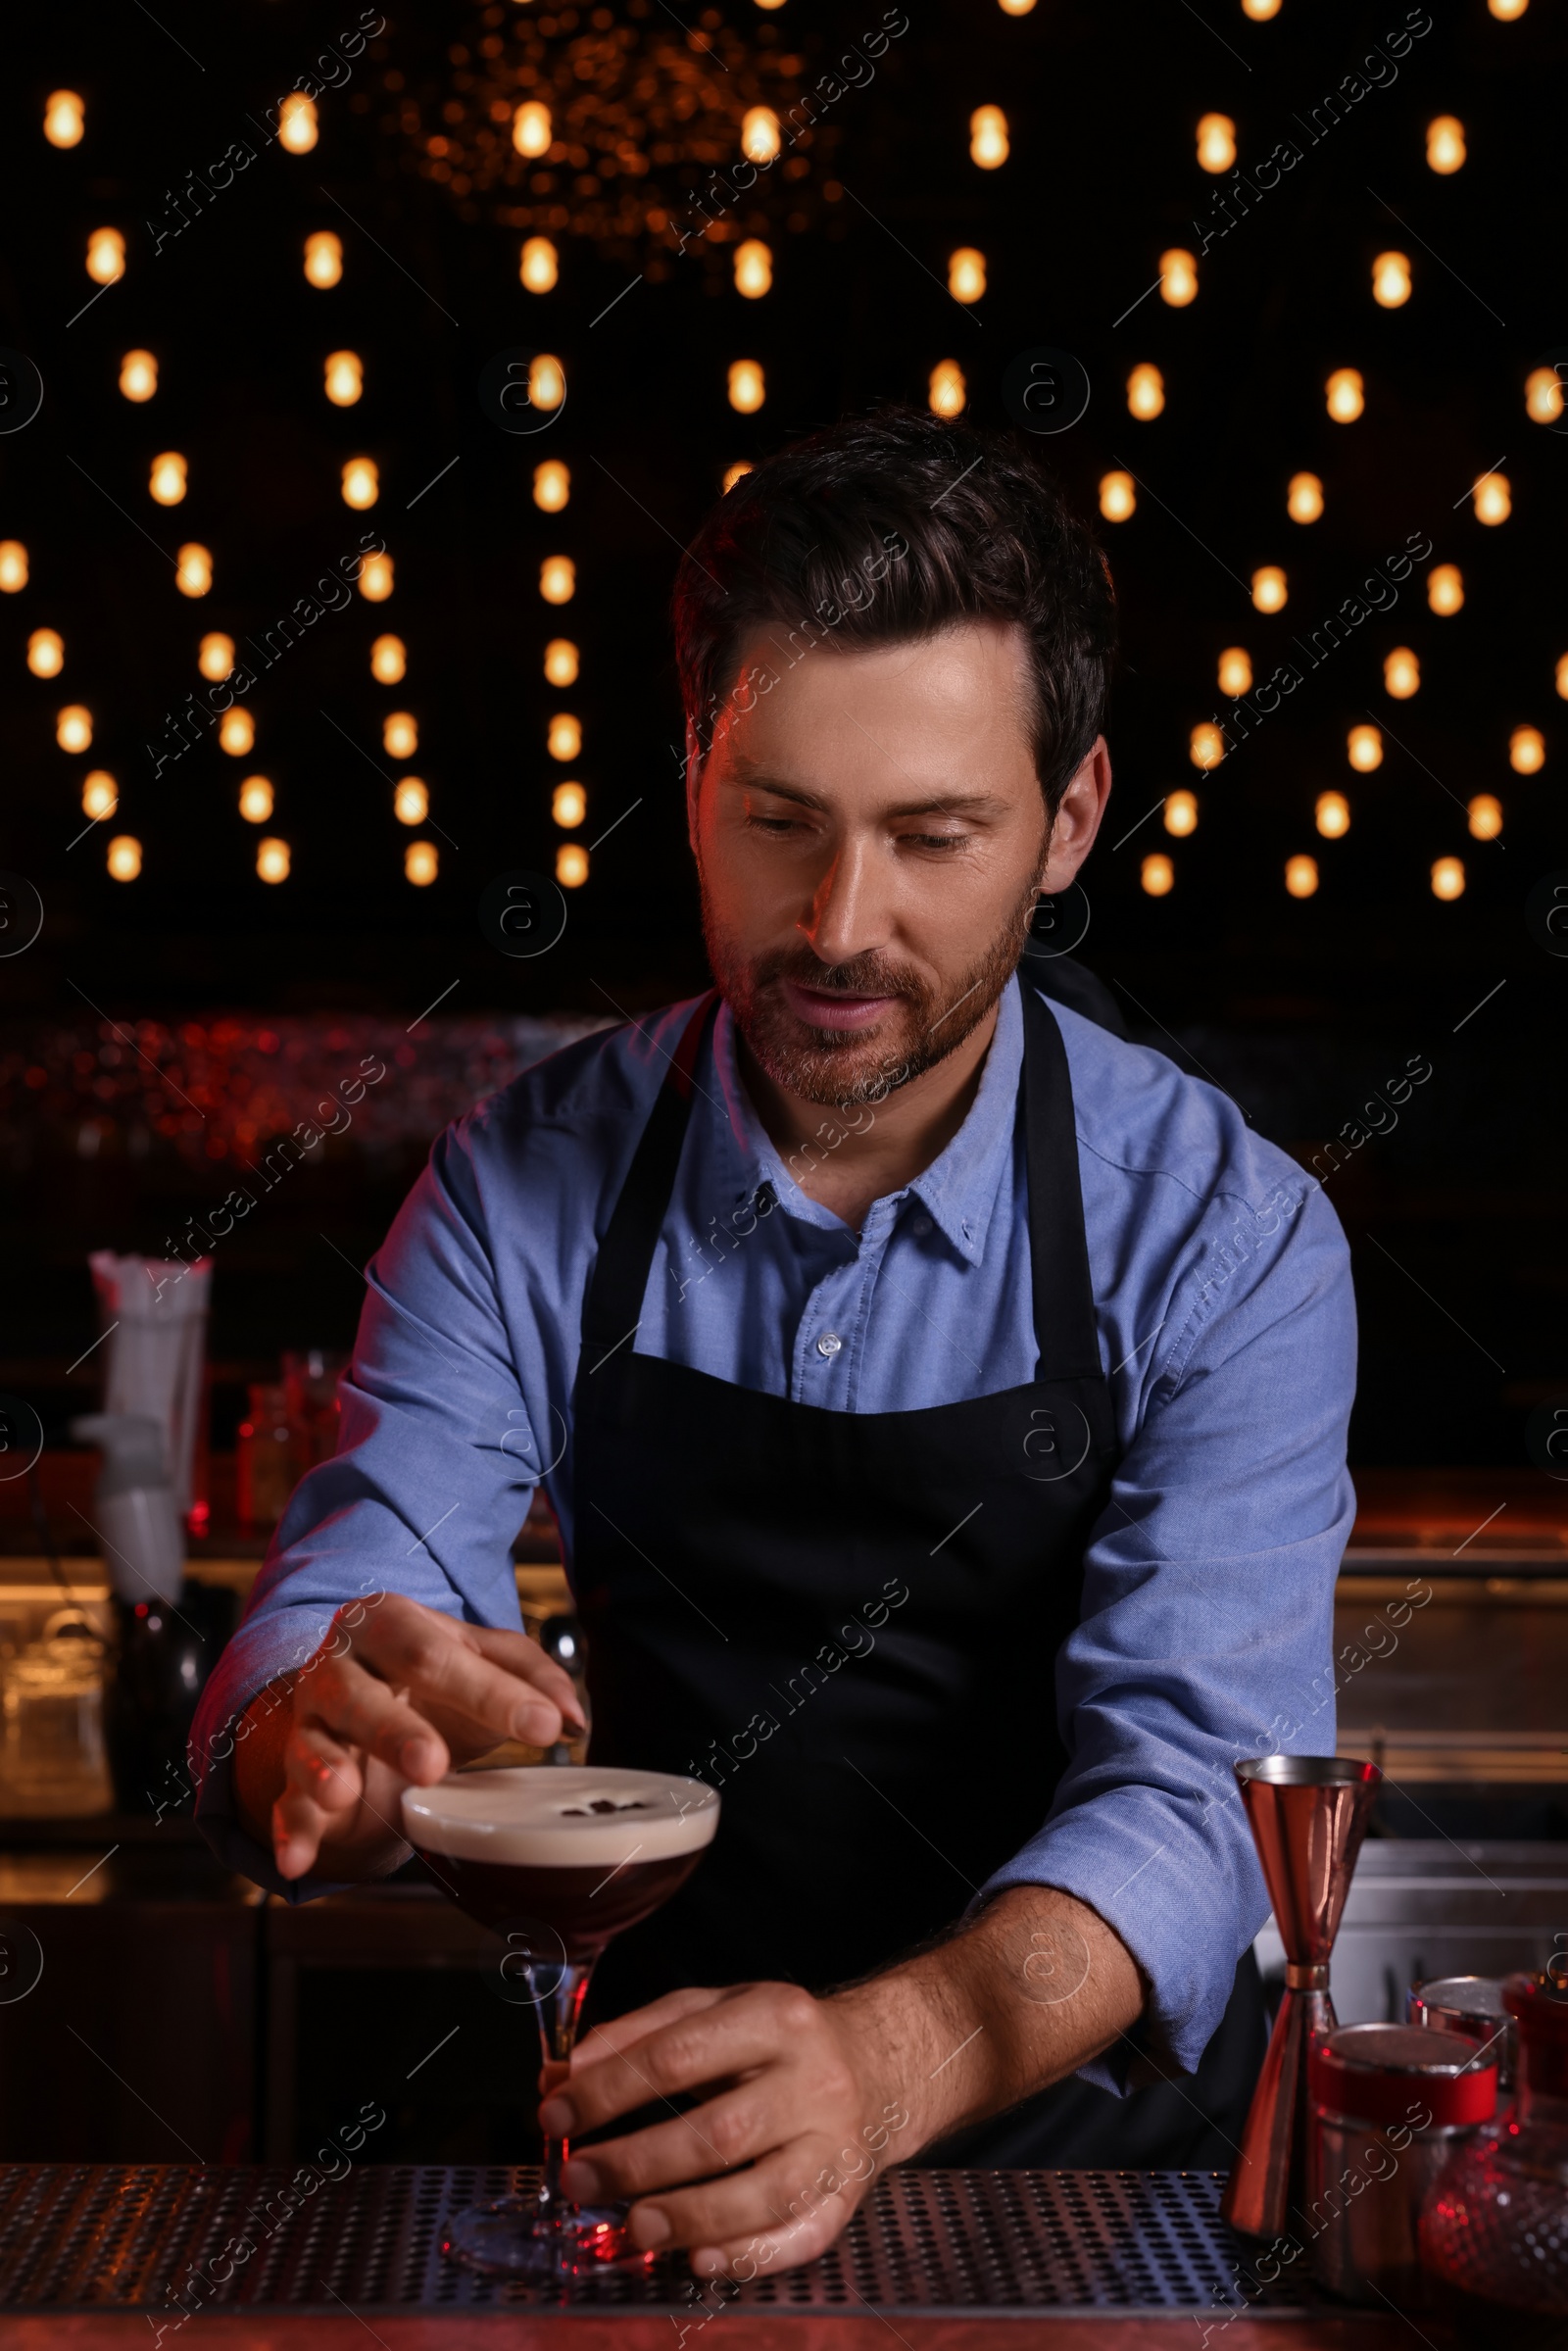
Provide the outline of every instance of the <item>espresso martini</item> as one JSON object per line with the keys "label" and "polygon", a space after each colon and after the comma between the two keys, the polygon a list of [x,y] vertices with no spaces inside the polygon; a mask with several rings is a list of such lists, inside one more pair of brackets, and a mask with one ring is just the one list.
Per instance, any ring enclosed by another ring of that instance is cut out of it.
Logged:
{"label": "espresso martini", "polygon": [[569,1961],[590,1962],[616,1934],[650,1916],[691,1875],[714,1833],[719,1811],[718,1793],[700,1782],[635,1770],[539,1766],[461,1773],[429,1788],[408,1788],[403,1797],[405,1832],[449,1898],[483,1925],[497,1929],[520,1915],[539,1920],[559,1934]]}
{"label": "espresso martini", "polygon": [[[456,1773],[433,1788],[407,1788],[401,1797],[405,1833],[449,1898],[506,1941],[507,1955],[499,1964],[509,1998],[521,1987],[538,2017],[546,2089],[556,2089],[568,2076],[578,2018],[594,1963],[612,1935],[650,1916],[692,1874],[714,1836],[720,1809],[718,1793],[702,1782],[634,1769],[541,1766]],[[545,2134],[538,2194],[514,2194],[456,2216],[441,2238],[444,2252],[487,2272],[553,2281],[654,2259],[628,2243],[623,2206],[580,2207],[565,2195],[560,2183],[567,2143]]]}

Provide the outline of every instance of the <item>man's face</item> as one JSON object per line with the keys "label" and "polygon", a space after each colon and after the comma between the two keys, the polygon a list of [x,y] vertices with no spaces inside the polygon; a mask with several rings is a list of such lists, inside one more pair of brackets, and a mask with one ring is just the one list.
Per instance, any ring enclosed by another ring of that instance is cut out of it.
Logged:
{"label": "man's face", "polygon": [[1050,835],[1030,740],[1031,692],[1025,636],[1011,624],[959,623],[924,640],[845,651],[821,640],[791,663],[785,624],[766,625],[742,648],[738,687],[725,699],[707,759],[689,766],[689,820],[710,965],[752,1053],[774,1082],[813,1102],[846,1103],[877,1097],[946,1057],[991,1010],[1015,967],[1038,890],[1064,888],[1090,847],[1110,778],[1102,740],[1078,771]]}

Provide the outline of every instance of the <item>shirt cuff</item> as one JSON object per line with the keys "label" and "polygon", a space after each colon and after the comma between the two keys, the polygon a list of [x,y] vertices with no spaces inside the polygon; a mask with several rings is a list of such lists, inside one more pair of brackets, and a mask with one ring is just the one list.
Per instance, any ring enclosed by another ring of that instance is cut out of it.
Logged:
{"label": "shirt cuff", "polygon": [[1060,1889],[1091,1907],[1120,1938],[1152,1987],[1145,2013],[1125,2035],[1076,2070],[1081,2079],[1119,2095],[1161,2077],[1167,2062],[1184,2074],[1194,2074],[1225,2011],[1240,1957],[1268,1916],[1269,1900],[1250,1845],[1215,1837],[1213,1821],[1183,1817],[1155,1790],[1123,1786],[1071,1808],[1051,1822],[984,1884],[971,1910],[1011,1886],[1039,1886]]}

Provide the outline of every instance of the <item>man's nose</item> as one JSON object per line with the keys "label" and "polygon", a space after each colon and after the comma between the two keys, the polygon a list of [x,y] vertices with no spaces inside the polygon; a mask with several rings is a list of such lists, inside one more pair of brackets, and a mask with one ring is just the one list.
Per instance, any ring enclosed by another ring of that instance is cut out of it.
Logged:
{"label": "man's nose", "polygon": [[835,967],[885,949],[891,932],[891,877],[883,876],[870,845],[851,839],[837,844],[813,893],[809,914],[800,925],[821,963]]}

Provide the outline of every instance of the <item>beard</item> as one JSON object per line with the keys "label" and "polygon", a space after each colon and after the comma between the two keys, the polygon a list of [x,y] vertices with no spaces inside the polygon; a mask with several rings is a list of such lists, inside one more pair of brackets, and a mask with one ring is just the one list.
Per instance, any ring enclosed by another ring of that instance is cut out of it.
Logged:
{"label": "beard", "polygon": [[[752,1055],[775,1084],[811,1103],[844,1108],[879,1101],[949,1057],[990,1013],[1016,968],[1040,884],[1032,881],[982,953],[954,980],[932,985],[916,971],[873,953],[832,966],[823,964],[804,942],[751,959],[718,920],[699,865],[703,927],[710,968]],[[820,1029],[793,1012],[778,984],[785,978],[826,993],[895,997],[872,1036]]]}

